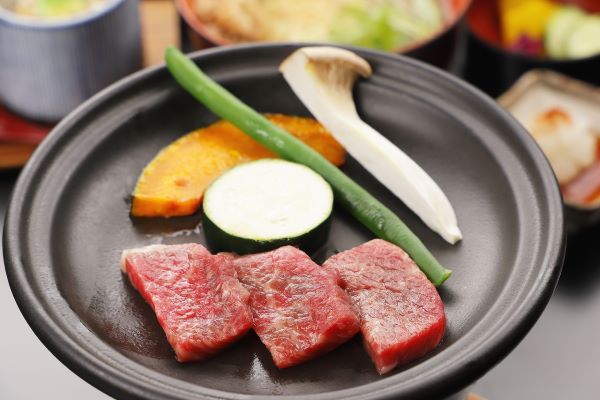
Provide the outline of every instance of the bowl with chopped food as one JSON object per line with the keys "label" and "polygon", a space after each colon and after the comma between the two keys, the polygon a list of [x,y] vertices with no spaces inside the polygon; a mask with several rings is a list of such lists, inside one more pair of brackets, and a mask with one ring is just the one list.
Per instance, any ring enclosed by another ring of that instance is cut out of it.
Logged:
{"label": "bowl with chopped food", "polygon": [[0,70],[0,103],[17,114],[36,121],[55,123],[92,95],[117,80],[139,69],[141,65],[141,43],[138,5],[136,1],[120,0],[0,0],[0,59],[2,63]]}
{"label": "bowl with chopped food", "polygon": [[600,2],[591,0],[475,0],[467,15],[467,23],[469,30],[467,51],[469,60],[465,70],[467,79],[493,96],[499,95],[507,90],[523,73],[536,68],[554,70],[578,79],[600,85],[600,76],[597,71],[600,70]]}
{"label": "bowl with chopped food", "polygon": [[325,42],[366,47],[380,50],[404,53],[446,68],[451,61],[459,34],[459,24],[472,0],[332,0],[318,3],[312,0],[289,1],[285,0],[176,0],[177,8],[186,22],[188,34],[194,47],[198,48],[239,43],[264,41]]}

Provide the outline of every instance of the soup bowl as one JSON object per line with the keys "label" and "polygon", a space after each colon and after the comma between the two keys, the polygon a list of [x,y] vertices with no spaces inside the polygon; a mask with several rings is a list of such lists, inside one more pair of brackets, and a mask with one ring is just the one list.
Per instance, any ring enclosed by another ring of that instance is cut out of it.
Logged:
{"label": "soup bowl", "polygon": [[45,19],[21,16],[0,7],[0,59],[2,63],[0,70],[0,103],[21,116],[38,121],[50,123],[57,122],[85,100],[100,90],[119,79],[141,68],[141,42],[138,0],[106,0],[106,5],[98,10],[67,18]]}

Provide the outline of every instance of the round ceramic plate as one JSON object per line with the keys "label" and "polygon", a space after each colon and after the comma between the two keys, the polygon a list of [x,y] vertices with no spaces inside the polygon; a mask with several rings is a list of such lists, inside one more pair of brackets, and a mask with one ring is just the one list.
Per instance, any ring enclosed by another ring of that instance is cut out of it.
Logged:
{"label": "round ceramic plate", "polygon": [[[415,159],[440,184],[455,208],[465,240],[452,247],[422,224],[405,206],[350,158],[342,169],[403,218],[441,261],[455,272],[440,290],[448,318],[447,333],[440,347],[422,359],[378,377],[358,337],[323,357],[290,369],[277,370],[264,347],[253,333],[209,361],[191,364],[178,364],[151,310],[118,270],[121,249],[159,243],[204,242],[200,214],[184,218],[138,220],[129,217],[130,194],[142,169],[161,148],[187,132],[215,121],[215,117],[177,85],[164,67],[143,71],[108,88],[67,117],[41,146],[20,176],[8,211],[4,239],[5,260],[13,293],[33,330],[58,358],[89,382],[117,398],[146,399],[252,399],[276,396],[288,399],[430,399],[450,394],[474,381],[507,354],[533,325],[548,301],[558,277],[564,249],[561,196],[548,164],[528,134],[492,101],[451,76],[412,60],[375,52],[355,50],[373,64],[374,76],[357,84],[355,96],[361,116]],[[305,109],[277,72],[277,66],[296,47],[278,44],[216,49],[193,56],[205,71],[258,111],[306,115]],[[327,249],[314,256],[318,262],[334,252],[348,249],[371,239],[373,235],[342,210],[336,208]]]}

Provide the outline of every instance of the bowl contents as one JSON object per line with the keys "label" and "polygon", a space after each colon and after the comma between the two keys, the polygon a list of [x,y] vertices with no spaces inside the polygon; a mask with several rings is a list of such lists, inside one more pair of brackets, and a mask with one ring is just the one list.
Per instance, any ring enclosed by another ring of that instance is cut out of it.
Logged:
{"label": "bowl contents", "polygon": [[21,16],[39,19],[61,19],[78,16],[83,14],[96,12],[107,6],[113,0],[0,0],[0,6],[12,12]]}
{"label": "bowl contents", "polygon": [[166,63],[169,70],[179,84],[216,115],[232,123],[248,135],[286,160],[306,165],[322,176],[333,188],[337,202],[378,237],[400,246],[408,253],[436,286],[441,284],[451,275],[451,271],[443,267],[412,231],[402,222],[398,216],[316,151],[274,124],[242,102],[232,94],[201,71],[193,62],[177,49],[171,47],[166,50]]}
{"label": "bowl contents", "polygon": [[240,254],[256,253],[277,248],[287,244],[296,245],[306,251],[312,252],[321,248],[328,238],[333,202],[333,193],[328,183],[314,171],[303,165],[275,159],[264,159],[243,164],[226,172],[207,189],[203,205],[203,226],[207,242],[212,251],[228,251]]}
{"label": "bowl contents", "polygon": [[202,360],[209,358],[244,336],[252,327],[252,316],[247,306],[249,294],[237,279],[233,263],[229,256],[221,255],[212,255],[200,244],[185,244],[183,245],[154,245],[143,248],[126,250],[122,252],[121,265],[122,271],[127,274],[131,283],[152,307],[169,343],[173,349],[178,361],[183,362]]}
{"label": "bowl contents", "polygon": [[316,3],[312,0],[190,0],[193,8],[197,16],[211,34],[228,42],[283,41],[316,41],[342,43],[386,50],[394,50],[428,38],[443,28],[445,21],[444,9],[439,0],[330,0]]}
{"label": "bowl contents", "polygon": [[545,109],[523,123],[536,140],[548,158],[562,190],[566,202],[577,204],[593,204],[599,199],[600,191],[600,178],[598,171],[600,160],[600,125],[590,125],[588,120],[578,112],[557,106]]}
{"label": "bowl contents", "polygon": [[596,208],[600,202],[600,151],[599,151],[593,164],[592,164],[571,181],[562,186],[563,195],[570,203],[580,205],[588,205]]}
{"label": "bowl contents", "polygon": [[354,310],[346,293],[338,284],[337,275],[313,262],[310,257],[303,252],[291,246],[285,246],[271,252],[244,256],[233,259],[239,280],[250,293],[249,304],[253,316],[254,330],[270,352],[277,368],[286,368],[302,363],[337,347],[351,338],[359,331],[359,319]]}
{"label": "bowl contents", "polygon": [[[227,170],[239,164],[262,158],[276,158],[276,154],[254,140],[230,123],[225,121],[220,121],[205,128],[197,130],[180,138],[163,149],[144,169],[139,178],[133,194],[131,214],[136,217],[159,217],[182,216],[194,214],[199,208],[204,192],[210,183]],[[276,114],[266,115],[270,121],[284,129],[317,151],[335,165],[339,166],[343,164],[346,153],[342,146],[314,119]]]}
{"label": "bowl contents", "polygon": [[499,100],[521,123],[532,135],[543,150],[551,165],[561,187],[565,201],[570,204],[581,205],[592,205],[600,202],[600,116],[597,111],[600,106],[600,97],[596,88],[590,86],[555,73],[532,71],[521,79],[514,88]]}
{"label": "bowl contents", "polygon": [[280,66],[280,70],[293,90],[311,112],[334,136],[349,152],[363,166],[401,200],[433,230],[438,233],[448,242],[454,244],[462,238],[452,206],[442,190],[422,168],[390,141],[363,121],[357,113],[352,96],[352,88],[359,75],[366,78],[370,76],[372,72],[368,63],[353,53],[343,49],[323,46],[301,48],[288,57]]}
{"label": "bowl contents", "polygon": [[348,293],[361,318],[361,330],[365,346],[379,374],[385,374],[399,365],[407,363],[421,357],[437,347],[444,335],[446,320],[443,303],[437,291],[406,253],[396,246],[380,239],[376,239],[333,256],[324,263],[323,267],[334,271],[339,274],[342,286]]}
{"label": "bowl contents", "polygon": [[600,53],[600,14],[589,13],[582,9],[572,5],[566,5],[554,0],[499,0],[499,12],[502,44],[509,49],[527,55],[539,57],[547,57],[555,59],[575,59],[589,57]]}
{"label": "bowl contents", "polygon": [[567,184],[595,161],[597,150],[597,137],[591,127],[584,124],[584,122],[564,109],[556,107],[546,109],[535,116],[526,126],[538,143],[548,158],[560,184]]}

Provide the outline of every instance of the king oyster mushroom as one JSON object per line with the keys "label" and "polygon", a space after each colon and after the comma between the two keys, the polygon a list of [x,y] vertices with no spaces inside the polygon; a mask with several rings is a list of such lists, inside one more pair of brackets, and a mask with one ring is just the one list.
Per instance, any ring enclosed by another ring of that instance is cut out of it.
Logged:
{"label": "king oyster mushroom", "polygon": [[357,161],[400,199],[434,231],[441,235],[447,241],[453,244],[462,239],[462,235],[457,223],[455,213],[448,199],[440,188],[428,174],[414,161],[390,141],[359,118],[352,95],[352,88],[359,75],[367,79],[373,72],[368,62],[354,53],[340,48],[322,46],[300,48],[290,55],[280,66],[280,70],[286,80],[296,94],[313,115],[323,124]]}

